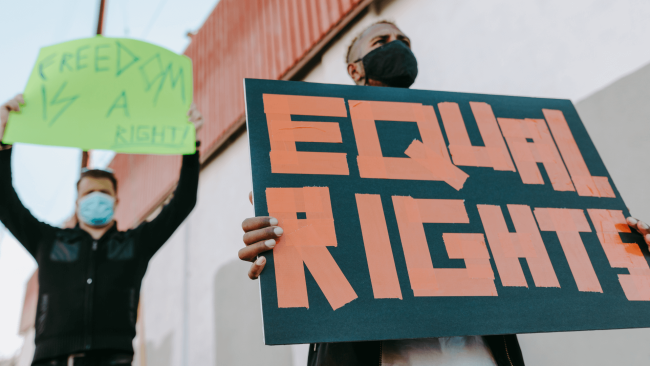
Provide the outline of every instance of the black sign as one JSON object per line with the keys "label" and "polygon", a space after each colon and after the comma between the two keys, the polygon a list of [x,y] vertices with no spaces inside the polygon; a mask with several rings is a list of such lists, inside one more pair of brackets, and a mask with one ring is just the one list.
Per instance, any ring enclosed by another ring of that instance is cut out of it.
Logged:
{"label": "black sign", "polygon": [[631,232],[624,219],[629,213],[570,100],[563,100],[247,79],[245,87],[256,215],[277,217],[285,233],[267,257],[267,265],[260,279],[266,344],[354,341],[644,327],[650,326],[650,256],[641,236]]}

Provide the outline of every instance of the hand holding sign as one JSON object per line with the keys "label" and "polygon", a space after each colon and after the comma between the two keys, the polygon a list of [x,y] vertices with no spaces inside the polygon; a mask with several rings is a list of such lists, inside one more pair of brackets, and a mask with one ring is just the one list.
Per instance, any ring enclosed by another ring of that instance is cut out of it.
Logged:
{"label": "hand holding sign", "polygon": [[41,49],[24,94],[26,105],[20,112],[11,114],[3,143],[23,142],[47,145],[78,147],[84,149],[105,149],[123,153],[188,154],[195,151],[195,129],[187,120],[186,114],[192,102],[192,67],[190,59],[153,45],[138,40],[97,37],[71,41]]}
{"label": "hand holding sign", "polygon": [[626,220],[629,226],[634,229],[643,236],[646,244],[648,245],[648,246],[650,250],[650,226],[648,225],[644,222],[632,217],[628,217]]}
{"label": "hand holding sign", "polygon": [[[245,80],[245,88],[255,211],[259,217],[244,220],[244,248],[239,251],[240,259],[251,261],[263,254],[250,268],[249,277],[260,278],[265,344],[336,342],[646,327],[650,324],[647,308],[650,301],[649,226],[630,216],[571,101],[385,88],[371,88],[262,80]],[[274,236],[273,225],[283,229],[282,236]]]}
{"label": "hand holding sign", "polygon": [[[248,275],[250,279],[257,279],[264,268],[266,260],[261,254],[274,248],[276,243],[276,239],[282,236],[283,232],[282,228],[278,226],[278,220],[273,217],[263,216],[265,217],[254,217],[245,219],[242,224],[242,228],[245,232],[243,239],[245,247],[239,250],[238,255],[241,260],[246,261],[253,262],[249,271]],[[249,196],[252,205],[252,191]]]}
{"label": "hand holding sign", "polygon": [[188,117],[190,122],[194,125],[195,131],[197,131],[203,126],[204,122],[202,114],[199,112],[197,107],[195,103],[192,103],[190,109],[187,114]]}
{"label": "hand holding sign", "polygon": [[[12,99],[3,104],[0,108],[0,142],[2,140],[8,119],[9,113],[13,111],[16,112],[20,111],[20,105],[24,104],[23,94],[18,94]],[[0,150],[6,149],[3,145]]]}

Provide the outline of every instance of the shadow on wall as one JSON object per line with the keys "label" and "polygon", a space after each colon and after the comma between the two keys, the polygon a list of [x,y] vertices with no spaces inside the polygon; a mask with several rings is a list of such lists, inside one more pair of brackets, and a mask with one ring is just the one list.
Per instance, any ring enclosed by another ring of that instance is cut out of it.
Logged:
{"label": "shadow on wall", "polygon": [[146,353],[147,357],[146,360],[147,365],[164,366],[171,366],[171,356],[173,333],[169,332],[164,338],[157,346],[151,342],[147,342],[146,349]]}
{"label": "shadow on wall", "polygon": [[264,346],[263,341],[262,322],[259,289],[258,281],[252,281],[247,277],[248,265],[239,261],[233,261],[220,268],[215,276],[214,287],[216,350],[216,366],[247,366],[251,365],[280,366],[286,366],[293,364],[291,346]]}

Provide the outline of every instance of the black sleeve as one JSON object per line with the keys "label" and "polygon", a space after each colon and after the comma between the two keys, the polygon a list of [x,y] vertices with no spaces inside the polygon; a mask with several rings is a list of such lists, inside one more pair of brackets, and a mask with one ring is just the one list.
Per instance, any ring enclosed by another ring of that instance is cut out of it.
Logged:
{"label": "black sleeve", "polygon": [[500,335],[482,336],[485,343],[491,351],[494,359],[497,365],[525,366],[523,355],[518,342],[517,335],[513,334],[507,335]]}
{"label": "black sleeve", "polygon": [[184,155],[180,174],[180,178],[171,200],[154,220],[141,224],[137,229],[139,238],[138,245],[145,256],[149,258],[153,256],[158,249],[160,249],[182,223],[192,210],[196,204],[200,166],[199,159],[198,151],[192,155]]}
{"label": "black sleeve", "polygon": [[51,226],[39,221],[23,205],[17,195],[13,187],[11,169],[11,149],[0,151],[0,220],[13,235],[28,251],[32,256],[36,257],[38,249],[38,245],[44,234],[55,229]]}

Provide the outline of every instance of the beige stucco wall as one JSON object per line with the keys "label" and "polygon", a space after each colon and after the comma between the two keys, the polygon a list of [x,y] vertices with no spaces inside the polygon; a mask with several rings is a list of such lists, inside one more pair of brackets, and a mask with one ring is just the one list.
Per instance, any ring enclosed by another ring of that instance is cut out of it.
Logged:
{"label": "beige stucco wall", "polygon": [[292,363],[291,347],[263,347],[262,342],[262,326],[258,282],[247,279],[248,265],[238,260],[237,252],[242,245],[241,221],[254,213],[248,199],[251,183],[247,135],[243,133],[216,159],[201,171],[197,207],[169,241],[155,256],[151,262],[143,283],[142,292],[147,352],[147,365],[163,366],[182,365],[248,365],[259,364],[284,366]]}
{"label": "beige stucco wall", "polygon": [[[650,48],[643,46],[650,35],[650,3],[641,0],[615,1],[558,0],[498,1],[393,0],[379,2],[355,25],[324,52],[321,61],[304,80],[315,82],[350,84],[343,61],[348,42],[365,26],[379,19],[392,19],[412,38],[414,51],[419,61],[421,72],[413,88],[563,98],[581,100],[649,62]],[[237,251],[242,245],[240,224],[243,219],[253,214],[247,195],[251,187],[247,136],[242,134],[202,171],[198,205],[190,217],[151,262],[142,290],[144,328],[148,365],[305,365],[307,346],[263,347],[257,282],[246,279],[247,265],[237,260]],[[645,139],[650,138],[644,105],[650,96],[650,71],[630,76],[578,104],[578,108],[618,187],[634,214],[650,219],[650,194],[643,187],[648,177],[643,162],[650,157]],[[649,330],[622,330],[555,334],[521,335],[520,340],[527,365],[648,365],[650,353],[645,345],[650,336]],[[635,162],[624,162],[627,156],[634,156]]]}

